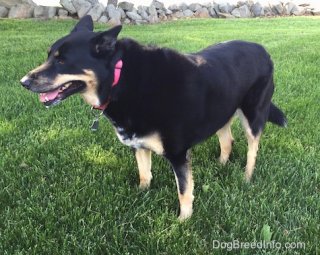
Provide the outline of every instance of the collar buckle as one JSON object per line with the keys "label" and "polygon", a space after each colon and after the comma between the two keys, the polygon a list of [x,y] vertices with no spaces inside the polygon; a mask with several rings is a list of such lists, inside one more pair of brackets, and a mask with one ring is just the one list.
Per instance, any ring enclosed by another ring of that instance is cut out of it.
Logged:
{"label": "collar buckle", "polygon": [[100,110],[93,107],[91,107],[91,112],[93,116],[93,121],[90,128],[92,132],[96,132],[98,130],[99,126],[99,120],[103,113],[103,111],[100,111]]}

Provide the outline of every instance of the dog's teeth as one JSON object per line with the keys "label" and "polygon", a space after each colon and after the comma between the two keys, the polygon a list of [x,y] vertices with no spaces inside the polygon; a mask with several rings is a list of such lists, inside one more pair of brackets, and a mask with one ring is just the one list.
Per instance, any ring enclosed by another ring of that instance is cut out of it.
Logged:
{"label": "dog's teeth", "polygon": [[45,100],[46,102],[49,101],[48,97],[46,95]]}

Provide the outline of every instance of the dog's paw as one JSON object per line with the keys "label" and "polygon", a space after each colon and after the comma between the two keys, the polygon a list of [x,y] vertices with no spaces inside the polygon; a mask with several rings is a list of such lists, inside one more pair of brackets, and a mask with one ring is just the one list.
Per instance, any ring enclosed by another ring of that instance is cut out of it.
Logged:
{"label": "dog's paw", "polygon": [[179,221],[182,222],[188,219],[192,216],[193,211],[192,206],[184,206],[180,208],[180,214],[178,218]]}
{"label": "dog's paw", "polygon": [[244,177],[244,179],[246,183],[250,183],[251,182],[252,174],[247,174],[249,173],[245,172]]}
{"label": "dog's paw", "polygon": [[141,190],[145,190],[150,188],[151,180],[140,180],[139,189]]}
{"label": "dog's paw", "polygon": [[220,164],[225,165],[226,165],[227,161],[228,163],[228,158],[230,157],[226,157],[220,156],[219,159]]}

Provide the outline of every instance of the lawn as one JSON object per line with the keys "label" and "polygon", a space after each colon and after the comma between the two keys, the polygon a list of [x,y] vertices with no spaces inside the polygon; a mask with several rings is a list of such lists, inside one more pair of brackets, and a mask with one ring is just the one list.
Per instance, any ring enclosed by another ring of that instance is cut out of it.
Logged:
{"label": "lawn", "polygon": [[[174,176],[168,163],[157,155],[153,157],[153,181],[149,191],[138,190],[138,178],[136,162],[132,151],[118,141],[109,122],[102,120],[98,132],[92,133],[89,128],[92,117],[89,106],[85,104],[79,96],[72,97],[58,106],[48,110],[41,105],[36,95],[27,91],[20,86],[19,81],[27,72],[45,60],[47,49],[55,40],[69,32],[75,21],[18,21],[0,20],[0,246],[0,254],[226,254],[320,254],[320,77],[320,18],[292,18],[225,20],[191,20],[141,26],[125,26],[121,35],[131,37],[141,42],[174,48],[183,52],[193,52],[214,43],[234,39],[239,39],[257,42],[265,46],[274,60],[276,89],[273,100],[286,114],[288,119],[288,128],[284,129],[268,124],[262,138],[253,182],[249,185],[242,181],[246,158],[246,140],[238,122],[233,125],[235,143],[230,162],[225,167],[218,164],[219,147],[216,135],[193,149],[193,170],[195,182],[194,214],[191,219],[183,223],[177,222],[178,200]],[[218,240],[222,244],[235,240],[246,242],[266,241],[270,239],[282,244],[282,248],[250,249],[243,248],[232,252],[214,247]],[[286,249],[284,244],[300,242],[305,245],[305,249]],[[102,25],[96,25],[98,31],[106,28]]]}

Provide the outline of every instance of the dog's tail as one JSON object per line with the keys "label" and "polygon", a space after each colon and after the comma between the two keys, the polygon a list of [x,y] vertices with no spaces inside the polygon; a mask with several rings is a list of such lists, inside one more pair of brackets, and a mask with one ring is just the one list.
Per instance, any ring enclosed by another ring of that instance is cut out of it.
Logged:
{"label": "dog's tail", "polygon": [[270,105],[268,120],[269,122],[273,122],[272,123],[282,127],[286,127],[287,125],[287,120],[283,112],[276,106],[272,103]]}

